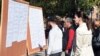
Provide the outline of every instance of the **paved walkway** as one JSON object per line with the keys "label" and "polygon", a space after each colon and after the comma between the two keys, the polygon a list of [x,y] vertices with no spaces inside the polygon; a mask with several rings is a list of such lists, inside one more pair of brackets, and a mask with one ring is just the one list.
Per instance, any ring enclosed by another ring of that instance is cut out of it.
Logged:
{"label": "paved walkway", "polygon": [[[39,53],[31,55],[28,56],[45,56],[45,52],[39,52]],[[63,51],[61,56],[65,56]]]}

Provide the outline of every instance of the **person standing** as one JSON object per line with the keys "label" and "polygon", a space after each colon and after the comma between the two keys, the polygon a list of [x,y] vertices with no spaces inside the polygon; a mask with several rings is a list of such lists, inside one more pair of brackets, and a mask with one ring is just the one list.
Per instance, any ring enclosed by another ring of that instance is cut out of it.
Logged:
{"label": "person standing", "polygon": [[92,43],[93,49],[95,56],[100,56],[100,19],[95,19],[94,21],[94,25],[93,36]]}
{"label": "person standing", "polygon": [[51,25],[52,28],[49,33],[48,45],[47,56],[61,56],[62,48],[62,39],[63,35],[61,29],[58,27],[56,17],[52,17],[48,20],[48,24]]}
{"label": "person standing", "polygon": [[67,34],[66,32],[68,38],[68,42],[66,46],[66,49],[65,56],[70,56],[71,54],[71,53],[73,42],[75,35],[75,31],[73,27],[72,26],[72,19],[70,18],[66,18],[65,21],[65,26],[67,30]]}
{"label": "person standing", "polygon": [[91,26],[88,24],[90,24],[90,20],[89,19],[82,11],[79,11],[75,13],[75,19],[74,19],[76,24],[80,25],[79,26],[76,30],[76,47],[75,56],[94,56],[93,50],[92,47],[92,35]]}

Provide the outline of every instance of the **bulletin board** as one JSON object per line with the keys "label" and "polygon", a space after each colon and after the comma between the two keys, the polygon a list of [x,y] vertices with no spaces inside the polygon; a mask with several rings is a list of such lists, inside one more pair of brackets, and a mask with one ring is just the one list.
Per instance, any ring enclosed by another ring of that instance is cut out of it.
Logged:
{"label": "bulletin board", "polygon": [[0,56],[25,56],[26,54],[26,46],[27,32],[27,27],[28,21],[27,23],[28,19],[27,21],[28,17],[28,6],[30,6],[26,3],[18,2],[14,0],[2,0],[2,11],[1,15],[2,13],[1,19],[0,34]]}
{"label": "bulletin board", "polygon": [[30,6],[29,3],[24,1],[25,0],[2,0],[2,11],[1,16],[2,14],[1,18],[0,33],[0,56],[26,56],[26,55],[28,51],[28,55],[36,53],[42,50],[41,49],[42,47],[44,51],[47,48],[45,36],[44,29],[43,16],[43,12],[41,7]]}
{"label": "bulletin board", "polygon": [[32,54],[36,53],[40,51],[41,51],[41,49],[42,47],[44,51],[46,48],[47,48],[45,36],[44,27],[43,16],[43,12],[41,7],[29,6],[29,15],[28,26],[28,30],[27,41],[28,53],[29,55]]}

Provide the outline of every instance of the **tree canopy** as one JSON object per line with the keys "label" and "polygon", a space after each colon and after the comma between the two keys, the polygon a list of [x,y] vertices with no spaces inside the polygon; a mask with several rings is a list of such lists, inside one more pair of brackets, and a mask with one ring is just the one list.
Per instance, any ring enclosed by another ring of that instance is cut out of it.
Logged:
{"label": "tree canopy", "polygon": [[[53,15],[54,14],[60,15],[62,16],[68,14],[68,15],[73,15],[74,12],[77,10],[77,8],[82,8],[83,11],[88,12],[89,12],[93,5],[97,5],[98,7],[100,7],[100,0],[34,0],[34,1],[33,0],[30,0],[32,2],[31,5],[33,5],[33,6],[39,6],[42,7],[44,11],[44,15]],[[33,1],[33,2],[32,1]]]}
{"label": "tree canopy", "polygon": [[[68,15],[73,15],[74,13],[77,9],[78,8],[82,8],[82,10],[86,11],[84,12],[89,12],[93,5],[97,5],[100,11],[100,0],[25,0],[27,1],[31,4],[30,5],[42,7],[43,9],[44,14],[45,16],[48,15],[54,15],[54,14],[62,16],[67,14]],[[3,0],[0,0],[0,8],[1,8],[1,1]],[[1,10],[1,9],[0,9],[0,10]]]}

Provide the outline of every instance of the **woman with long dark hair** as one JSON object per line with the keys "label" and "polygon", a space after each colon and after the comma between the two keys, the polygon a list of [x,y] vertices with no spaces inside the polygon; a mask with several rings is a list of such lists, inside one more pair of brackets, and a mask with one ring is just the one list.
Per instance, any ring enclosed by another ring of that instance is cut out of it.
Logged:
{"label": "woman with long dark hair", "polygon": [[94,56],[93,49],[92,48],[92,44],[91,46],[92,42],[92,36],[91,25],[89,24],[91,24],[89,19],[83,12],[79,11],[75,13],[75,19],[74,19],[76,24],[80,25],[79,26],[76,30],[76,47],[75,56]]}

